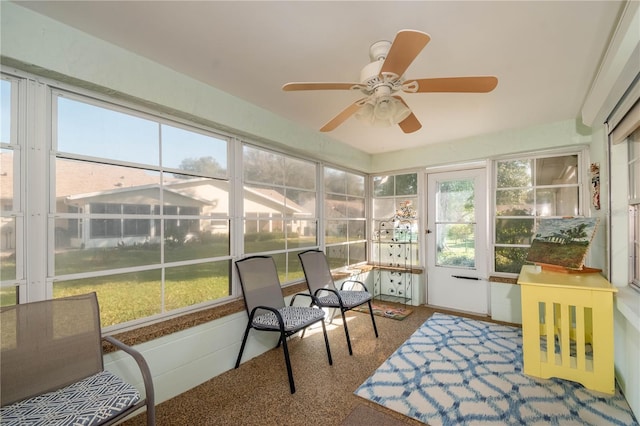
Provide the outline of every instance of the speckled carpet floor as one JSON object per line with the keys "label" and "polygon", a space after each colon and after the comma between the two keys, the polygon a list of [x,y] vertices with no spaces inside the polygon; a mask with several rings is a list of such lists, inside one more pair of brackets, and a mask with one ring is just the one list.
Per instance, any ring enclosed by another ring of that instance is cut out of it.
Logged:
{"label": "speckled carpet floor", "polygon": [[[288,340],[293,372],[296,385],[296,394],[290,395],[282,348],[274,349],[241,364],[240,368],[230,370],[184,393],[158,405],[156,411],[158,426],[251,425],[320,425],[324,426],[359,425],[357,412],[349,418],[350,413],[360,405],[371,409],[360,411],[363,419],[369,419],[366,425],[421,425],[419,422],[355,396],[352,392],[368,377],[434,312],[432,308],[412,307],[413,313],[402,321],[375,316],[380,338],[375,339],[369,314],[348,311],[347,316],[353,349],[353,356],[349,356],[341,318],[338,314],[327,327],[333,359],[333,366],[328,366],[322,332],[306,333],[304,340],[295,337]],[[145,426],[146,416],[141,414],[123,424],[127,426]],[[375,420],[383,419],[383,423],[374,423],[371,417],[377,413],[383,414]],[[388,423],[389,419],[394,419],[395,423]]]}
{"label": "speckled carpet floor", "polygon": [[[349,356],[341,320],[338,315],[328,329],[334,365],[328,366],[322,333],[307,333],[304,339],[290,338],[289,345],[293,372],[296,385],[296,394],[290,394],[283,354],[281,348],[271,350],[242,364],[239,368],[228,371],[186,392],[156,406],[157,426],[257,425],[326,426],[386,426],[423,425],[425,424],[355,395],[354,391],[422,325],[436,310],[422,306],[412,307],[413,313],[402,321],[375,316],[380,338],[374,336],[369,315],[355,312],[346,313],[353,347],[353,356]],[[146,416],[142,414],[124,423],[125,426],[146,426]],[[483,320],[487,317],[473,317]]]}

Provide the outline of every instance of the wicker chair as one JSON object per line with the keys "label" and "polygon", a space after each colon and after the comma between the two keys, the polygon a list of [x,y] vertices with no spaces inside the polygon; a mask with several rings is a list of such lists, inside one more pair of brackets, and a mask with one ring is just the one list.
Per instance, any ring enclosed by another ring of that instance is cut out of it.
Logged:
{"label": "wicker chair", "polygon": [[[147,426],[155,425],[154,390],[151,376],[147,363],[140,353],[110,336],[101,336],[100,317],[97,297],[95,293],[9,306],[0,308],[1,343],[0,364],[0,416],[2,425],[111,425],[146,406]],[[142,376],[145,392],[143,399],[136,388],[111,372],[104,370],[102,340],[107,341],[134,358]]]}
{"label": "wicker chair", "polygon": [[235,368],[239,367],[249,332],[253,329],[263,331],[276,332],[280,334],[277,347],[282,344],[289,381],[291,394],[295,393],[295,387],[287,344],[287,338],[311,325],[319,322],[322,326],[329,364],[332,365],[332,358],[324,320],[325,314],[323,310],[307,306],[294,306],[295,299],[299,296],[311,298],[314,304],[313,296],[303,293],[294,295],[289,306],[286,306],[280,284],[275,263],[271,257],[263,256],[253,256],[235,262],[238,271],[246,308],[249,317]]}
{"label": "wicker chair", "polygon": [[[371,303],[372,296],[367,290],[366,286],[362,282],[354,280],[348,280],[344,281],[339,291],[335,286],[325,254],[321,251],[317,250],[309,250],[298,254],[303,268],[309,290],[312,295],[316,297],[316,306],[323,308],[333,308],[340,309],[342,317],[349,353],[353,355],[347,323],[345,316],[345,312],[367,303],[368,305],[374,331],[376,338],[378,337],[378,333]],[[344,290],[347,285],[354,289],[354,284],[363,290]]]}

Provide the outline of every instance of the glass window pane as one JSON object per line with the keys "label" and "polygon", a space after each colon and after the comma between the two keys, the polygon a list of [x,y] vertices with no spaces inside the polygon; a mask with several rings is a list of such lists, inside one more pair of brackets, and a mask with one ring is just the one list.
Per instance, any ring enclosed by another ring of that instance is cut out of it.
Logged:
{"label": "glass window pane", "polygon": [[364,220],[348,220],[348,240],[351,241],[363,240],[366,236],[365,229],[366,229]]}
{"label": "glass window pane", "polygon": [[282,253],[278,253],[271,255],[275,263],[281,285],[287,281],[287,271],[288,253],[284,252]]}
{"label": "glass window pane", "polygon": [[375,197],[392,196],[394,195],[394,188],[395,184],[394,180],[394,176],[378,176],[373,178],[373,193]]}
{"label": "glass window pane", "polygon": [[[0,287],[0,307],[11,306],[17,304],[18,286],[12,285],[13,286]],[[0,342],[1,345],[5,342]]]}
{"label": "glass window pane", "polygon": [[16,220],[14,217],[2,217],[0,220],[0,244],[1,254],[0,281],[15,280],[16,276]]}
{"label": "glass window pane", "polygon": [[292,220],[287,222],[287,249],[291,249],[305,247],[312,247],[317,245],[316,232],[316,220],[309,221],[303,220]]}
{"label": "glass window pane", "polygon": [[533,171],[533,160],[513,160],[511,161],[499,161],[497,164],[497,188],[515,188],[528,187],[532,186],[533,182],[532,169]]}
{"label": "glass window pane", "polygon": [[14,151],[9,149],[0,149],[0,172],[1,176],[0,183],[0,191],[1,197],[0,208],[0,212],[7,213],[15,211],[19,211],[20,207],[17,204],[15,197],[15,184],[17,183],[14,178],[19,179],[18,171],[20,170],[19,164],[14,164],[18,161],[18,156],[14,154]]}
{"label": "glass window pane", "polygon": [[12,111],[11,104],[11,100],[12,96],[11,91],[11,82],[0,78],[0,142],[7,144],[11,143],[11,115]]}
{"label": "glass window pane", "polygon": [[59,96],[57,100],[57,147],[58,151],[112,160],[159,166],[159,124],[149,120],[121,112],[96,106]]}
{"label": "glass window pane", "polygon": [[387,219],[393,217],[396,211],[395,200],[393,199],[373,199],[373,217],[377,219]]}
{"label": "glass window pane", "polygon": [[496,247],[495,252],[495,265],[494,267],[496,272],[518,274],[526,261],[528,251],[528,247]]}
{"label": "glass window pane", "polygon": [[315,190],[316,176],[316,165],[312,163],[296,159],[289,157],[285,157],[285,186],[310,190]]}
{"label": "glass window pane", "polygon": [[161,312],[162,290],[160,269],[130,273],[88,278],[83,279],[54,282],[53,287],[54,298],[83,294],[96,291],[100,303],[101,326],[105,327],[162,313]]}
{"label": "glass window pane", "polygon": [[324,171],[324,188],[326,192],[331,192],[341,194],[346,194],[346,172],[339,170],[333,169],[325,166]]}
{"label": "glass window pane", "polygon": [[463,179],[465,180],[453,180],[438,182],[437,195],[437,216],[436,221],[441,222],[473,222],[475,219],[474,204],[474,184],[473,180]]}
{"label": "glass window pane", "polygon": [[[285,160],[284,156],[245,145],[243,148],[243,162],[244,178],[245,182],[258,182],[266,184],[284,185]],[[315,179],[315,171],[313,175]]]}
{"label": "glass window pane", "polygon": [[501,216],[533,216],[533,189],[514,189],[512,190],[496,190],[496,215]]}
{"label": "glass window pane", "polygon": [[471,268],[475,267],[475,225],[471,224],[436,224],[436,237],[438,242],[437,246],[436,261],[436,266],[460,267]]}
{"label": "glass window pane", "polygon": [[283,189],[263,186],[252,186],[246,185],[244,192],[244,204],[243,209],[247,217],[253,216],[268,217],[283,217],[285,209],[285,198],[282,193]]}
{"label": "glass window pane", "polygon": [[361,175],[357,175],[352,173],[346,173],[347,183],[347,189],[346,193],[349,195],[363,197],[365,196],[365,177]]}
{"label": "glass window pane", "polygon": [[412,174],[395,175],[395,195],[413,195],[417,194],[417,173],[410,173]]}
{"label": "glass window pane", "polygon": [[292,217],[316,217],[316,192],[305,191],[287,188],[285,201],[287,216]]}
{"label": "glass window pane", "polygon": [[159,185],[160,180],[158,172],[135,168],[81,161],[69,160],[58,158],[56,162],[56,213],[62,213],[69,212],[71,208],[75,211],[83,211],[87,209],[88,205],[100,203],[116,205],[121,204],[135,204],[158,205],[160,197]]}
{"label": "glass window pane", "polygon": [[330,219],[331,218],[347,218],[347,197],[343,195],[325,194],[325,201],[324,205],[325,209],[325,217]]}
{"label": "glass window pane", "polygon": [[216,262],[203,263],[170,268],[166,268],[165,275],[165,285],[164,299],[165,312],[201,303],[220,299],[231,295],[230,272],[231,262],[228,260]]}
{"label": "glass window pane", "polygon": [[333,244],[348,241],[348,233],[347,235],[348,225],[349,221],[345,220],[327,220],[326,223],[325,235],[325,240],[326,244]]}
{"label": "glass window pane", "polygon": [[563,156],[540,158],[536,159],[536,185],[547,185],[574,184],[578,183],[578,155],[570,155],[568,156]]}
{"label": "glass window pane", "polygon": [[206,219],[192,219],[179,221],[169,220],[165,220],[165,262],[172,262],[226,256],[230,255],[229,228],[229,221],[220,220],[214,221]]}
{"label": "glass window pane", "polygon": [[227,177],[227,141],[191,131],[167,125],[161,125],[162,137],[162,161],[163,167],[183,170],[200,176]]}
{"label": "glass window pane", "polygon": [[574,216],[578,214],[578,186],[573,187],[567,187],[543,189],[536,190],[536,212],[538,216]]}
{"label": "glass window pane", "polygon": [[519,244],[528,245],[532,242],[534,227],[534,222],[533,218],[521,219],[496,219],[496,244]]}
{"label": "glass window pane", "polygon": [[255,253],[279,250],[285,250],[285,240],[282,220],[273,220],[258,218],[254,220],[247,218],[245,221],[246,225],[246,229],[257,229],[253,232],[248,232],[245,229],[244,238],[245,253]]}
{"label": "glass window pane", "polygon": [[[146,237],[139,238],[139,242],[134,242],[134,238],[128,238],[126,244],[122,238],[110,238],[107,233],[120,231],[120,220],[106,219],[93,219],[89,221],[78,218],[57,218],[55,222],[55,275],[64,275],[156,264],[160,263],[160,246],[158,238],[153,243]],[[86,239],[84,230],[87,222],[99,232],[107,235],[103,238],[96,236]]]}
{"label": "glass window pane", "polygon": [[347,203],[347,216],[350,218],[365,218],[365,198],[353,198],[349,197]]}
{"label": "glass window pane", "polygon": [[349,265],[366,262],[366,250],[367,242],[360,242],[358,243],[352,243],[348,245],[349,251]]}
{"label": "glass window pane", "polygon": [[327,260],[329,264],[330,269],[336,269],[346,267],[348,264],[348,245],[338,245],[336,246],[331,246],[326,248],[326,254]]}
{"label": "glass window pane", "polygon": [[286,281],[290,282],[304,279],[304,272],[300,261],[298,255],[302,251],[292,251],[287,253],[287,270]]}

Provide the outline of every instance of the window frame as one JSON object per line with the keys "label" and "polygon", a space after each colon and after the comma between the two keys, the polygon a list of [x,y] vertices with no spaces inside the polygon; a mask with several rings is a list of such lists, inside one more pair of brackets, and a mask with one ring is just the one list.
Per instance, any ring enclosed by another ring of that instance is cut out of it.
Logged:
{"label": "window frame", "polygon": [[[12,94],[16,106],[11,114],[17,118],[11,123],[12,144],[2,143],[2,149],[10,147],[17,153],[30,155],[17,159],[15,184],[19,186],[15,196],[21,206],[29,204],[30,212],[14,211],[9,215],[22,222],[18,228],[18,259],[30,262],[18,267],[25,274],[17,279],[2,281],[2,287],[9,287],[19,298],[12,303],[22,303],[54,298],[54,284],[64,280],[99,280],[114,274],[146,273],[156,266],[143,265],[76,273],[55,273],[56,219],[64,218],[71,238],[83,240],[90,238],[89,220],[95,219],[116,221],[121,229],[118,234],[123,237],[129,221],[148,221],[150,228],[157,227],[158,218],[162,216],[158,206],[135,209],[127,207],[129,200],[113,201],[118,207],[117,211],[91,215],[87,204],[72,202],[64,213],[56,211],[56,160],[88,162],[103,166],[111,165],[148,170],[158,173],[169,172],[192,176],[198,174],[180,169],[130,162],[131,155],[126,153],[124,159],[107,159],[84,154],[57,150],[56,142],[57,119],[55,103],[58,96],[151,120],[158,125],[167,125],[227,140],[225,177],[229,192],[228,213],[224,217],[187,214],[173,215],[167,210],[165,219],[183,221],[205,220],[210,222],[210,227],[228,230],[228,255],[160,263],[168,267],[181,268],[220,259],[228,261],[231,292],[229,296],[157,314],[150,315],[104,327],[106,333],[141,327],[148,324],[238,300],[240,288],[231,265],[233,261],[246,255],[243,244],[242,195],[244,190],[243,177],[242,146],[246,144],[313,165],[315,172],[315,212],[312,218],[316,236],[315,246],[301,247],[300,251],[312,248],[326,250],[324,238],[322,170],[326,166],[361,176],[364,181],[364,220],[365,237],[355,242],[368,244],[366,233],[369,209],[368,174],[348,169],[310,157],[299,157],[265,143],[247,139],[216,129],[207,121],[178,114],[148,107],[124,97],[118,97],[27,73],[19,70],[8,71],[2,67],[1,72],[3,80],[10,80],[21,89]],[[283,282],[283,287],[303,281],[299,279],[292,282]],[[25,182],[27,164],[31,172]],[[207,176],[220,181],[221,176]],[[28,258],[19,252],[29,253]],[[37,148],[25,150],[26,146]]]}
{"label": "window frame", "polygon": [[[532,169],[531,190],[534,196],[538,188],[563,187],[577,187],[577,205],[578,213],[574,217],[584,217],[589,210],[586,206],[585,186],[587,181],[584,176],[587,169],[588,147],[582,146],[578,148],[566,148],[509,155],[495,158],[491,160],[491,174],[492,178],[491,191],[491,203],[492,207],[489,213],[491,239],[490,237],[489,274],[498,277],[514,278],[518,276],[519,272],[496,271],[496,256],[498,248],[508,249],[513,248],[520,250],[528,250],[530,243],[509,244],[496,242],[497,232],[497,220],[502,219],[520,219],[533,220],[532,236],[534,235],[540,219],[553,218],[559,218],[564,216],[543,216],[535,214],[536,203],[534,198],[533,206],[534,210],[533,215],[511,216],[504,216],[497,214],[497,191],[499,190],[497,181],[498,177],[498,163],[504,161],[533,160]],[[549,185],[536,185],[536,161],[547,158],[572,156],[577,155],[577,183],[573,184]]]}
{"label": "window frame", "polygon": [[640,292],[640,128],[636,128],[627,139],[628,176],[629,180],[628,193],[629,215],[629,285],[636,290]]}
{"label": "window frame", "polygon": [[[367,205],[368,183],[367,175],[335,166],[324,164],[322,168],[322,188],[323,206],[321,212],[324,229],[323,235],[325,251],[329,262],[332,269],[343,269],[367,263],[370,258],[368,236],[368,213]],[[347,223],[347,231],[344,241],[328,242],[329,237],[328,233],[330,228],[329,223],[332,221],[336,222],[343,221]],[[345,210],[343,219],[332,218],[328,215],[326,209],[335,199],[344,197],[345,203]],[[344,191],[328,190],[327,180],[329,171],[344,173]],[[350,192],[349,183],[349,176],[362,180],[362,193]],[[352,211],[349,207],[350,200],[362,200],[362,216],[352,216]],[[352,238],[351,224],[357,224],[359,230],[363,228],[362,238]],[[364,245],[363,250],[364,260],[355,259],[354,245]],[[344,257],[333,254],[339,254],[345,250]],[[346,259],[340,263],[339,259]]]}
{"label": "window frame", "polygon": [[[293,155],[275,150],[249,141],[242,141],[240,145],[242,171],[240,180],[242,187],[240,199],[241,206],[241,231],[238,236],[241,242],[243,256],[248,255],[252,256],[259,255],[272,256],[276,262],[281,283],[283,287],[300,282],[305,278],[298,258],[297,253],[307,250],[320,247],[320,219],[319,214],[320,186],[318,182],[318,172],[320,165],[318,161]],[[261,189],[271,190],[279,194],[283,199],[282,212],[273,214],[256,211],[245,211],[245,195],[250,191],[255,192]],[[249,162],[245,162],[245,156],[251,150],[258,155],[268,156],[277,161],[282,161],[282,182],[259,180],[266,175],[257,171],[252,172],[248,171]],[[263,250],[248,251],[246,245],[246,238],[248,234],[261,232],[261,223],[266,224],[268,230],[281,230],[283,237],[283,247]],[[314,200],[314,210],[310,217],[298,217],[294,214],[287,214],[288,200],[295,202],[286,195],[288,192],[313,194]],[[309,167],[313,167],[313,188],[298,186],[288,181],[287,170],[287,161]],[[289,239],[289,235],[297,234],[292,228],[295,221],[300,222],[310,222],[315,230],[315,244],[299,246]],[[249,225],[255,231],[247,233]]]}

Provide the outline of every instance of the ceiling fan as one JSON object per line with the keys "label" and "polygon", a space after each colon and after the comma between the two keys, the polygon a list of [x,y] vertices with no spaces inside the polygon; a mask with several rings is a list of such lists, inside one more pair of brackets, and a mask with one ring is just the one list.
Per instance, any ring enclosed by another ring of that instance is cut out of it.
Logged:
{"label": "ceiling fan", "polygon": [[401,91],[407,93],[450,92],[485,93],[492,91],[497,85],[498,79],[494,76],[482,76],[412,79],[404,79],[405,71],[430,40],[430,36],[426,33],[414,30],[400,30],[392,43],[385,40],[374,43],[370,48],[370,56],[371,62],[362,69],[359,83],[294,82],[285,84],[282,89],[286,91],[325,90],[359,90],[366,96],[354,102],[323,126],[319,131],[326,132],[333,130],[353,115],[375,126],[388,126],[397,124],[405,134],[419,130],[422,126],[405,101],[395,93]]}

